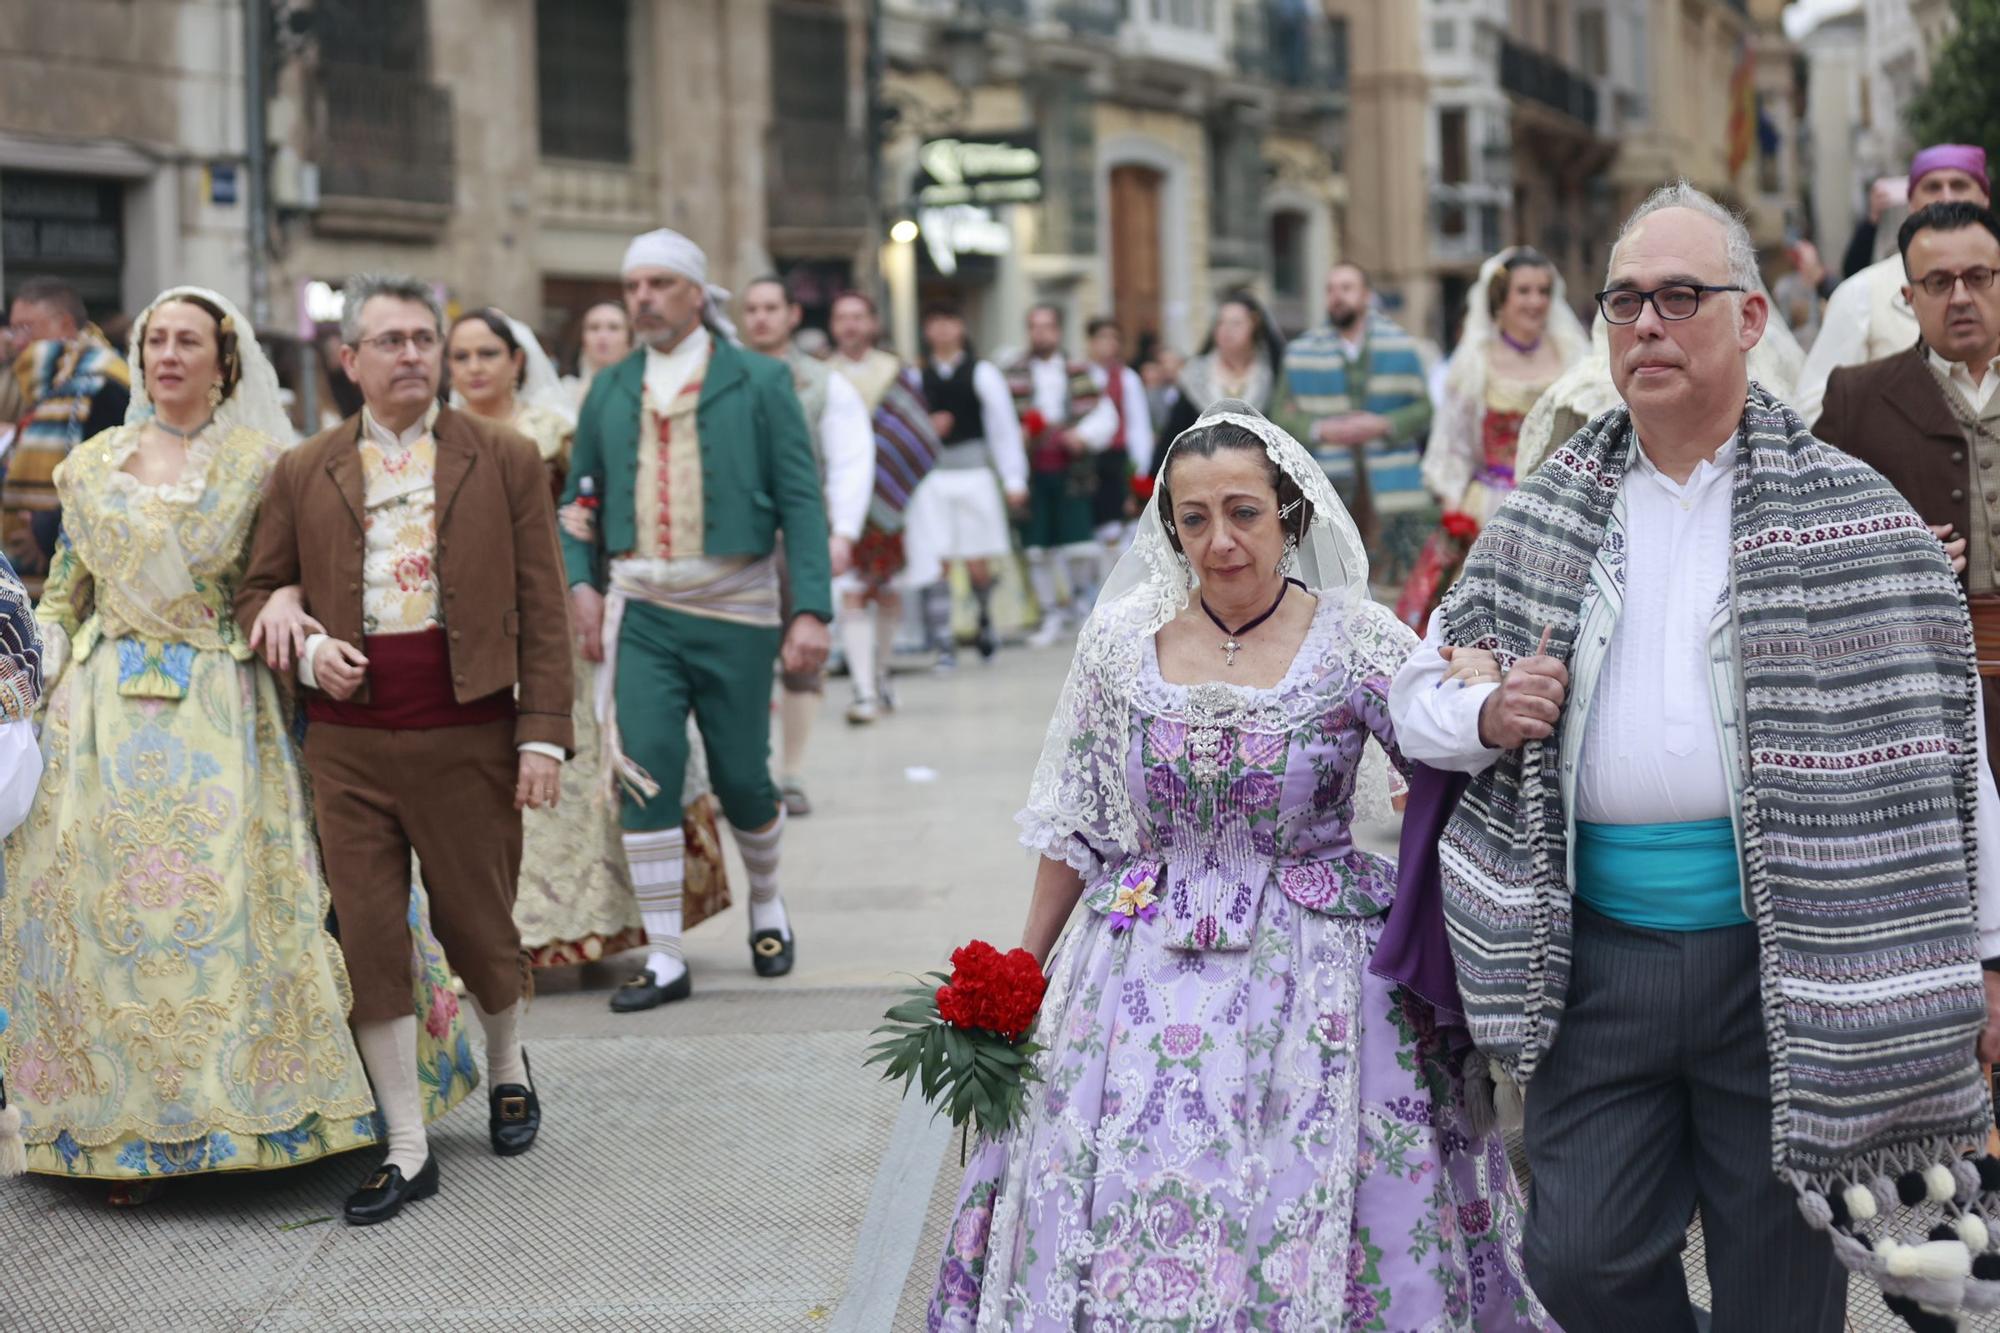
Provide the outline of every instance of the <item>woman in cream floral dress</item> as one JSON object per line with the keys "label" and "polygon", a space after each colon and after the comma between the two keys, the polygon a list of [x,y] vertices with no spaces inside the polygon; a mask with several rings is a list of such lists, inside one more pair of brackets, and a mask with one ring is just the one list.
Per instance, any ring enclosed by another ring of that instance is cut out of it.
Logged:
{"label": "woman in cream floral dress", "polygon": [[[351,997],[341,954],[327,928],[328,901],[290,715],[272,674],[254,657],[230,610],[265,477],[291,431],[278,405],[276,378],[239,313],[214,292],[177,287],[153,302],[134,327],[132,363],[143,372],[127,423],[81,444],[55,473],[66,525],[36,617],[46,644],[42,782],[29,820],[6,840],[6,892],[0,896],[0,1005],[12,1013],[4,1044],[7,1092],[21,1110],[31,1171],[118,1180],[113,1202],[138,1202],[160,1176],[283,1167],[376,1141],[374,1103],[345,1018]],[[417,897],[411,909],[428,1114],[442,1114],[478,1080],[440,952]]]}
{"label": "woman in cream floral dress", "polygon": [[[595,709],[597,666],[573,650],[575,754],[563,767],[560,802],[555,809],[523,812],[523,855],[514,914],[531,965],[539,968],[588,963],[646,945],[646,939],[623,848],[615,793],[605,781]],[[551,363],[526,325],[489,306],[460,315],[449,332],[447,359],[454,401],[476,415],[508,423],[536,444],[558,495],[567,472],[574,419]],[[728,904],[727,883],[712,798],[708,796],[698,747],[693,747],[684,811],[686,843],[685,924],[691,926]]]}

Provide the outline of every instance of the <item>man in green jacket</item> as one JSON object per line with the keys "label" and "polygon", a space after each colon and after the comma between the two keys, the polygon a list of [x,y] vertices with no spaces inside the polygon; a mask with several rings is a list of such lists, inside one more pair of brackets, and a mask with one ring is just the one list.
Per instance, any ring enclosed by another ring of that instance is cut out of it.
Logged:
{"label": "man in green jacket", "polygon": [[[626,304],[639,349],[596,377],[581,410],[565,494],[563,549],[575,626],[585,658],[600,662],[597,691],[608,769],[621,788],[625,850],[652,950],[643,969],[611,997],[614,1012],[635,1012],[689,996],[692,988],[680,947],[684,847],[680,796],[688,758],[687,715],[698,722],[714,788],[733,831],[749,877],[752,963],[759,976],[776,977],[791,971],[795,943],[776,881],[784,810],[768,767],[772,662],[781,655],[787,672],[816,672],[827,655],[832,612],[827,524],[809,430],[786,365],[740,347],[722,308],[729,294],[707,283],[704,253],[683,235],[662,229],[634,239],[622,265]],[[792,618],[783,624],[774,548],[781,529],[790,555]]]}

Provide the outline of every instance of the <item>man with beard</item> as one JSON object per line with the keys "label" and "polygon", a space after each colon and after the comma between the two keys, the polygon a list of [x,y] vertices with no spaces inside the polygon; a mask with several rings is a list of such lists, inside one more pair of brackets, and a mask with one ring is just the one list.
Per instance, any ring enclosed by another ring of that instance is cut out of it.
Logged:
{"label": "man with beard", "polygon": [[[836,580],[851,570],[874,487],[874,442],[867,405],[849,381],[797,348],[792,340],[804,314],[779,277],[765,275],[748,284],[742,298],[746,340],[751,349],[784,362],[792,372],[794,386],[809,425],[823,487],[828,524],[830,528],[829,564]],[[780,793],[789,816],[802,817],[811,813],[802,773],[805,748],[825,690],[823,668],[805,672],[782,672]],[[779,567],[783,615],[789,620],[791,607],[789,565],[781,554]]]}
{"label": "man with beard", "polygon": [[1370,278],[1358,264],[1342,261],[1329,272],[1326,283],[1326,323],[1294,340],[1285,352],[1282,384],[1274,395],[1272,417],[1312,451],[1350,509],[1369,549],[1373,578],[1378,584],[1397,585],[1437,515],[1421,481],[1419,440],[1428,428],[1432,412],[1423,359],[1415,338],[1373,307]]}
{"label": "man with beard", "polygon": [[[562,541],[575,626],[585,658],[602,661],[599,710],[610,770],[622,787],[625,848],[652,951],[643,969],[611,997],[615,1013],[649,1009],[692,994],[680,944],[685,851],[680,794],[688,757],[687,717],[698,720],[715,792],[733,829],[751,886],[750,920],[753,969],[766,978],[790,972],[796,947],[776,878],[785,812],[769,772],[770,676],[775,659],[796,676],[817,672],[826,658],[831,611],[828,531],[809,429],[786,365],[740,348],[721,306],[729,293],[706,283],[706,256],[689,238],[663,228],[634,239],[622,264],[626,302],[640,350],[597,377],[581,412],[564,501],[596,500],[587,539],[565,526]],[[789,622],[782,610],[776,552],[780,532],[786,540],[793,598]]]}

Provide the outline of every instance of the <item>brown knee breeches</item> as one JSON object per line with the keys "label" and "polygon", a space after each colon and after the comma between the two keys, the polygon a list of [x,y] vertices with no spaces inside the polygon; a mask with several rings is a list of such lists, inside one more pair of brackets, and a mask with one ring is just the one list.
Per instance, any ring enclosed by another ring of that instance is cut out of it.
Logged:
{"label": "brown knee breeches", "polygon": [[433,928],[453,969],[488,1013],[511,1006],[522,994],[521,945],[512,914],[522,850],[522,820],[512,804],[519,770],[512,719],[474,725],[413,730],[391,730],[313,723],[308,730],[304,755],[313,786],[322,856],[354,996],[354,1023],[394,1019],[412,1012],[412,953],[408,918],[412,851],[421,860]]}

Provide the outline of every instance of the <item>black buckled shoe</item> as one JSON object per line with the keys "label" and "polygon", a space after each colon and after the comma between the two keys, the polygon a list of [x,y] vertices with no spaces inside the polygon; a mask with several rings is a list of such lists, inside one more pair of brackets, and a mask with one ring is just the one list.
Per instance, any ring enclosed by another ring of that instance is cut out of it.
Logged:
{"label": "black buckled shoe", "polygon": [[789,931],[767,929],[753,933],[750,939],[753,967],[758,976],[765,978],[780,978],[792,971],[795,960],[795,939]]}
{"label": "black buckled shoe", "polygon": [[662,987],[647,968],[640,971],[610,996],[609,1007],[615,1013],[628,1013],[646,1011],[664,1004],[689,998],[692,994],[691,975],[685,971],[671,983]]}
{"label": "black buckled shoe", "polygon": [[347,1200],[344,1211],[346,1223],[356,1226],[371,1225],[393,1219],[406,1204],[430,1197],[439,1191],[438,1160],[434,1149],[414,1178],[406,1179],[399,1167],[385,1164],[372,1175]]}
{"label": "black buckled shoe", "polygon": [[522,1058],[530,1080],[526,1086],[511,1083],[494,1085],[489,1093],[489,1129],[492,1148],[497,1156],[519,1155],[533,1147],[541,1122],[541,1110],[537,1094],[532,1083],[532,1071],[524,1050]]}

